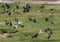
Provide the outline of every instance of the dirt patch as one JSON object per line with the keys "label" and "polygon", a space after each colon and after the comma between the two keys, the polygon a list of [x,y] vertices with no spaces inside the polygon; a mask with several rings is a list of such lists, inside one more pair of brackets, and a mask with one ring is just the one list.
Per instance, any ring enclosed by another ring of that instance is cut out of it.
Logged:
{"label": "dirt patch", "polygon": [[[60,0],[27,0],[24,2],[27,2],[37,4],[60,4]],[[0,3],[15,3],[20,2],[20,0],[0,0]]]}
{"label": "dirt patch", "polygon": [[13,36],[10,34],[17,33],[19,31],[17,30],[13,32],[5,32],[7,31],[0,32],[0,37],[4,38],[8,38]]}
{"label": "dirt patch", "polygon": [[57,0],[29,0],[32,1],[59,1]]}
{"label": "dirt patch", "polygon": [[11,34],[9,33],[2,33],[4,34],[0,34],[0,37],[5,38],[9,36]]}
{"label": "dirt patch", "polygon": [[20,1],[21,0],[0,0],[0,3],[16,3]]}
{"label": "dirt patch", "polygon": [[38,0],[33,1],[35,0],[27,0],[27,2],[37,4],[60,4],[60,0],[50,1],[52,0],[48,1],[44,1]]}

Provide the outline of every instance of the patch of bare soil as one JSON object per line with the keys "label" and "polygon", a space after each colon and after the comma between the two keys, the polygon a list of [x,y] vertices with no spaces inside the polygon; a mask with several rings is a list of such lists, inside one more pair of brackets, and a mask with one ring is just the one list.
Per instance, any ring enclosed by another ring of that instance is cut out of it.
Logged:
{"label": "patch of bare soil", "polygon": [[2,33],[4,34],[0,34],[0,37],[5,38],[11,34],[9,33]]}
{"label": "patch of bare soil", "polygon": [[19,32],[17,30],[13,32],[6,32],[0,33],[0,37],[5,38],[12,37],[12,35],[11,34]]}
{"label": "patch of bare soil", "polygon": [[60,4],[60,0],[47,0],[49,1],[45,0],[28,0],[26,1],[31,3],[38,4]]}
{"label": "patch of bare soil", "polygon": [[0,3],[16,3],[20,1],[21,0],[0,0]]}
{"label": "patch of bare soil", "polygon": [[29,0],[32,1],[59,1],[57,0]]}

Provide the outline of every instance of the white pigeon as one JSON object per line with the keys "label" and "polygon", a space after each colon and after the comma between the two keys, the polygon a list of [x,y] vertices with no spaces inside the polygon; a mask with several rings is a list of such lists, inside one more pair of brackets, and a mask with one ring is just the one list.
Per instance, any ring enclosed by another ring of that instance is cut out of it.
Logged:
{"label": "white pigeon", "polygon": [[17,29],[17,25],[13,25],[13,28]]}
{"label": "white pigeon", "polygon": [[18,22],[19,25],[23,25],[23,22]]}
{"label": "white pigeon", "polygon": [[40,27],[39,33],[42,34],[43,34],[43,32],[41,28]]}

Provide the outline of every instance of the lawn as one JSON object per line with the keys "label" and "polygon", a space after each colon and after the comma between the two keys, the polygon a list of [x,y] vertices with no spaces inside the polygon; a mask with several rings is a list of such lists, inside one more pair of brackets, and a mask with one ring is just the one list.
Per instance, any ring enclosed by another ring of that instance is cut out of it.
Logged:
{"label": "lawn", "polygon": [[[12,16],[10,17],[6,14],[8,13],[2,14],[1,15],[2,9],[1,5],[2,6],[4,4],[0,3],[0,28],[0,29],[4,29],[8,31],[15,31],[12,26],[11,28],[9,25],[5,25],[4,22],[4,20],[8,20],[14,22],[12,23],[16,24],[14,21],[15,18],[18,18],[20,22],[21,20],[23,22],[25,27],[23,28],[22,29],[19,25],[18,28],[19,32],[11,34],[13,36],[9,38],[4,38],[0,37],[0,42],[60,42],[60,5],[59,4],[55,5],[54,4],[48,5],[50,4],[45,4],[44,11],[42,12],[38,12],[39,8],[41,5],[39,4],[33,4],[29,3],[31,6],[30,12],[26,13],[21,12],[23,11],[23,6],[27,4],[28,3],[20,2],[20,3],[16,3],[12,4],[14,3],[8,5],[10,5],[11,6],[10,11],[11,9],[11,13],[14,8],[15,10],[15,5],[18,4],[20,8],[21,9],[17,9],[19,10],[17,11],[21,13],[19,14],[12,13]],[[39,34],[37,38],[35,39],[31,38],[34,33],[38,32],[41,27],[43,30],[43,31],[47,28],[49,27],[53,30],[53,34],[51,38],[50,39],[46,39],[47,35],[48,34],[44,32],[44,34]],[[53,17],[49,17],[47,16],[49,16],[49,15],[51,11],[49,10],[52,6],[54,9],[53,11],[54,13]],[[50,18],[48,19],[50,20],[54,20],[55,23],[54,24],[50,24],[50,21],[46,21],[45,22],[45,17],[46,17]],[[37,23],[35,23],[31,21],[28,20],[28,19],[30,16],[33,20],[35,18],[37,21]],[[27,36],[28,37],[25,36],[26,34]]]}

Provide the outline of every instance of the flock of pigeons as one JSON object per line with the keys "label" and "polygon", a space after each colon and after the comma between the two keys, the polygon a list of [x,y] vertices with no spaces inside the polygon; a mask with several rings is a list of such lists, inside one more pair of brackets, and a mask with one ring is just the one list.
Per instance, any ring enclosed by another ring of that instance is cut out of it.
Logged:
{"label": "flock of pigeons", "polygon": [[[10,11],[10,5],[6,3],[4,3],[6,4],[2,6],[3,9],[2,14],[7,13],[8,13],[8,14],[10,17],[12,13]],[[49,38],[50,40],[52,33],[53,35],[52,30],[51,28],[46,28],[45,31],[48,35],[47,38],[48,40]],[[5,24],[8,25],[12,26],[15,30],[16,29],[18,28],[17,25],[13,24],[11,21],[5,20]],[[23,6],[23,13],[31,11],[30,10],[31,6],[28,4],[25,5],[27,6]],[[20,22],[18,18],[15,18],[15,22],[20,26],[23,28],[24,28],[24,26],[23,22]],[[43,33],[42,28],[40,28],[40,31],[34,34],[33,34],[32,38],[37,38],[39,33],[43,34],[44,32]],[[39,12],[43,12],[45,5],[43,3],[41,7],[40,6]],[[51,8],[51,10],[50,8],[51,12],[49,16],[50,17],[52,17],[54,13],[52,11],[55,9]],[[33,18],[29,17],[28,20],[33,21],[35,23],[37,23],[36,19],[31,19]],[[16,10],[21,8],[17,5],[16,6],[16,9],[13,11],[16,13],[18,12]],[[45,21],[49,21],[49,18],[47,17],[46,16]],[[54,24],[54,21],[52,20],[49,22],[52,24]]]}

